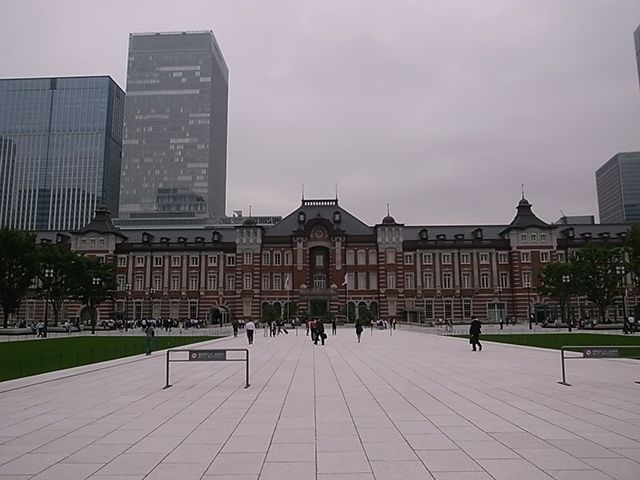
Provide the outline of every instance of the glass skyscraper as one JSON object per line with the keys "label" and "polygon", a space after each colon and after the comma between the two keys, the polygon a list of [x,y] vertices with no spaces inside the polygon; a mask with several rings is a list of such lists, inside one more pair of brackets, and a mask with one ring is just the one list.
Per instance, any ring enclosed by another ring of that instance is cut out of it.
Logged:
{"label": "glass skyscraper", "polygon": [[195,32],[143,33],[130,35],[127,80],[127,99],[125,109],[125,132],[119,218],[119,225],[140,223],[155,224],[189,223],[210,216],[221,216],[225,214],[228,88],[228,69],[212,31]]}
{"label": "glass skyscraper", "polygon": [[118,209],[124,104],[124,93],[109,76],[93,76],[89,77],[0,79],[0,225],[27,230],[79,230],[91,220],[98,205],[102,205],[116,213]]}
{"label": "glass skyscraper", "polygon": [[596,180],[598,204],[600,223],[640,223],[640,152],[625,152],[617,154],[608,161],[596,171]]}

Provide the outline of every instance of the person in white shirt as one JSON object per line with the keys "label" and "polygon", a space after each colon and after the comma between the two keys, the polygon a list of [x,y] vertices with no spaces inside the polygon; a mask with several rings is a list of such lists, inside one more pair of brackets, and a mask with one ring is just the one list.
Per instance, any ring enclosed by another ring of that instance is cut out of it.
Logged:
{"label": "person in white shirt", "polygon": [[245,323],[245,328],[248,340],[249,345],[253,344],[253,340],[254,334],[256,327],[254,322],[250,320]]}

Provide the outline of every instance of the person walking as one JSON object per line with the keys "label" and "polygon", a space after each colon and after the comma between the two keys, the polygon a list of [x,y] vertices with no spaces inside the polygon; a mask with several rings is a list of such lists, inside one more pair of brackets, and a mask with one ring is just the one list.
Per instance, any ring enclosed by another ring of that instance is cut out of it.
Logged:
{"label": "person walking", "polygon": [[482,346],[479,341],[479,337],[481,333],[481,322],[475,317],[473,317],[471,322],[469,331],[470,339],[470,343],[472,346],[473,351],[476,351],[476,345],[482,352]]}
{"label": "person walking", "polygon": [[155,334],[155,330],[153,325],[150,321],[146,327],[144,331],[145,335],[145,353],[147,356],[151,355],[153,345],[153,341]]}
{"label": "person walking", "polygon": [[251,320],[250,320],[245,323],[245,328],[248,340],[249,345],[253,345],[254,333],[256,328],[255,323]]}
{"label": "person walking", "polygon": [[359,320],[357,322],[356,320],[355,329],[356,333],[358,342],[359,344],[361,341],[361,337],[363,330],[363,328]]}
{"label": "person walking", "polygon": [[332,320],[332,335],[336,335],[337,333],[337,320],[338,319],[334,318]]}
{"label": "person walking", "polygon": [[239,323],[237,319],[233,319],[232,321],[232,325],[234,338],[237,338],[238,334],[239,327]]}
{"label": "person walking", "polygon": [[325,340],[327,336],[325,332],[324,324],[320,318],[316,322],[315,333],[316,331],[314,344],[317,345],[318,340],[320,339],[323,346],[325,345]]}
{"label": "person walking", "polygon": [[311,340],[315,343],[317,343],[316,336],[316,321],[314,320],[310,320],[308,324],[311,337]]}

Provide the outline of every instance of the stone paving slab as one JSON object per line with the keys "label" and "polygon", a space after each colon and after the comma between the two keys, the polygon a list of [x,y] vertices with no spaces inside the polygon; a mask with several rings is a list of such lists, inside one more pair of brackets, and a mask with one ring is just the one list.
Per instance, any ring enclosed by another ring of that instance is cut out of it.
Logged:
{"label": "stone paving slab", "polygon": [[[566,364],[570,387],[557,384],[561,376],[559,351],[486,343],[482,352],[471,352],[467,340],[406,330],[365,332],[359,345],[352,329],[338,329],[338,335],[328,337],[326,346],[314,346],[302,330],[270,339],[258,334],[251,350],[251,386],[245,390],[243,362],[186,362],[171,364],[172,387],[164,390],[165,358],[163,352],[0,383],[0,480],[27,479],[158,480],[162,479],[201,480],[347,480],[425,479],[448,480],[575,480],[640,480],[640,383],[640,362],[620,359],[571,360]],[[199,348],[246,348],[245,337],[212,341]]]}

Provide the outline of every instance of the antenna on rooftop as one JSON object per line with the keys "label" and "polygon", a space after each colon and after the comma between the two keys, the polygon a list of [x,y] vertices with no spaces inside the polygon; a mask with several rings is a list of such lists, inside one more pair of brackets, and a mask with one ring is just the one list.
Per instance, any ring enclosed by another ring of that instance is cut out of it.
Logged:
{"label": "antenna on rooftop", "polygon": [[302,184],[302,188],[301,192],[302,196],[302,201],[304,201],[304,184]]}
{"label": "antenna on rooftop", "polygon": [[386,204],[387,208],[387,216],[390,216],[390,204],[388,203]]}
{"label": "antenna on rooftop", "polygon": [[335,198],[337,202],[338,199],[338,184],[336,181],[335,186]]}
{"label": "antenna on rooftop", "polygon": [[523,182],[521,185],[522,199],[526,198],[525,197],[525,185]]}

